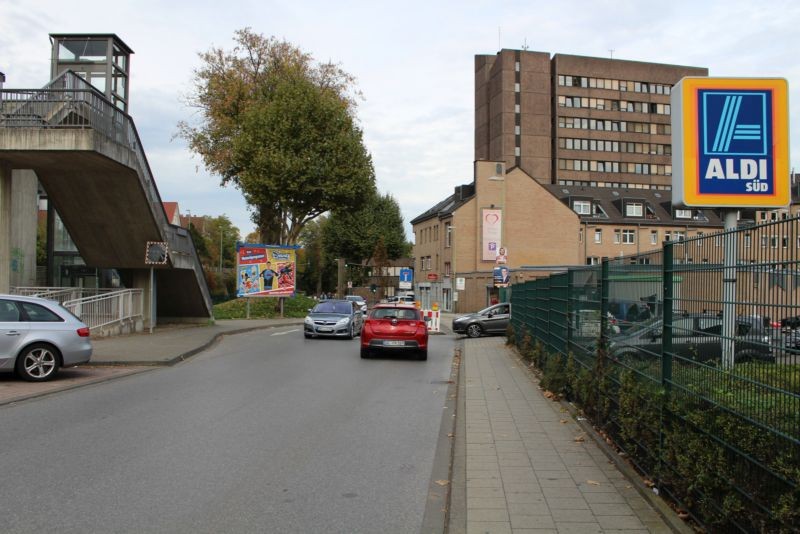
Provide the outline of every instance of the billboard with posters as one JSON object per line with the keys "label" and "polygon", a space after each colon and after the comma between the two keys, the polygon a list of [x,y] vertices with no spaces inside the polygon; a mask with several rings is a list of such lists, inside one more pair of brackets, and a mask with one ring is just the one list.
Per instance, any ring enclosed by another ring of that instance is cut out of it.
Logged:
{"label": "billboard with posters", "polygon": [[282,297],[293,296],[295,292],[297,247],[278,245],[246,244],[237,244],[237,297],[249,296]]}

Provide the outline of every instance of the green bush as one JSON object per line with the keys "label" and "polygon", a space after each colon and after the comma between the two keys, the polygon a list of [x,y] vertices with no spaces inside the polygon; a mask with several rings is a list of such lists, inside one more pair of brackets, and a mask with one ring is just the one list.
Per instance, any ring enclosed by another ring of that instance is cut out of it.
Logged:
{"label": "green bush", "polygon": [[542,387],[573,399],[598,427],[606,429],[619,447],[633,460],[634,464],[712,531],[793,532],[800,530],[800,448],[796,442],[800,422],[800,366],[757,363],[737,364],[732,371],[694,364],[673,363],[673,385],[670,390],[661,385],[661,361],[630,362],[627,368],[598,349],[591,368],[586,357],[580,366],[573,355],[550,354],[526,332],[518,349],[542,372]]}
{"label": "green bush", "polygon": [[[250,301],[250,319],[280,318],[280,303],[279,298],[271,297],[256,298],[250,297],[231,300],[214,306],[214,319],[245,319],[247,315],[247,300]],[[284,318],[302,318],[306,316],[309,308],[313,307],[317,301],[312,298],[302,295],[297,295],[293,297],[284,299]]]}

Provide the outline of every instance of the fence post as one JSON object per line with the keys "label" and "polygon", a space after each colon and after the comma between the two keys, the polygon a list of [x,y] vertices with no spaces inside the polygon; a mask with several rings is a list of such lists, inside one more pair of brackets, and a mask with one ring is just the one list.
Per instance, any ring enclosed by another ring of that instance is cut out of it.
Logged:
{"label": "fence post", "polygon": [[604,353],[607,349],[607,343],[608,339],[607,332],[607,318],[609,310],[609,257],[603,257],[601,267],[601,275],[598,282],[600,291],[600,314],[601,326],[599,347]]}
{"label": "fence post", "polygon": [[672,379],[672,356],[673,352],[672,339],[673,309],[673,241],[664,242],[663,255],[662,277],[663,285],[663,307],[661,357],[661,384],[668,391],[670,387],[670,383]]}

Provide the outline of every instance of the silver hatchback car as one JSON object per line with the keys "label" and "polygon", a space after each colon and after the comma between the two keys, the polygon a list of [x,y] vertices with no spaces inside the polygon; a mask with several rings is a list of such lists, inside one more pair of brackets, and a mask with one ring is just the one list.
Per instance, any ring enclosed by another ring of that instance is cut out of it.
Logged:
{"label": "silver hatchback car", "polygon": [[60,367],[66,367],[88,362],[92,353],[89,328],[75,316],[55,301],[34,297],[0,294],[0,371],[13,372],[26,381],[44,381],[52,378]]}

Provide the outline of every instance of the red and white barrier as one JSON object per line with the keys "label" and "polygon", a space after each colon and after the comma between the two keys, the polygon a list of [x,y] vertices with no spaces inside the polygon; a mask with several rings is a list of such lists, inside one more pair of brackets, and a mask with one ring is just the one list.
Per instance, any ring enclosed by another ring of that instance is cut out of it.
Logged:
{"label": "red and white barrier", "polygon": [[440,332],[440,311],[436,310],[421,310],[423,318],[431,318],[427,323],[428,331],[436,332]]}

